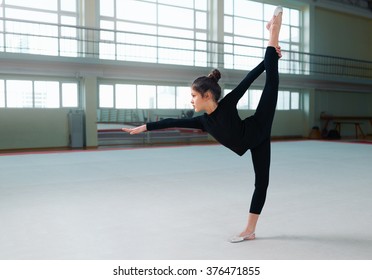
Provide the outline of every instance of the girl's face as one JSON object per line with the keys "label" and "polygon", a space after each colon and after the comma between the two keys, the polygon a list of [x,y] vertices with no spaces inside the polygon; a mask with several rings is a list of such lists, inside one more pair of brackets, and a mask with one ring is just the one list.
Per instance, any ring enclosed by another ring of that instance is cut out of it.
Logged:
{"label": "girl's face", "polygon": [[198,92],[192,89],[191,92],[191,94],[192,98],[191,103],[194,108],[195,112],[199,112],[203,110],[204,110],[205,101],[201,94]]}

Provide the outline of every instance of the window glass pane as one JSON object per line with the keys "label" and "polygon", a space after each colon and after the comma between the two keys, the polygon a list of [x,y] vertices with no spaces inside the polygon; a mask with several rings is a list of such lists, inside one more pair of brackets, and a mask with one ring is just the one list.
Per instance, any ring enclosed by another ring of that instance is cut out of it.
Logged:
{"label": "window glass pane", "polygon": [[194,32],[190,30],[179,29],[177,28],[171,28],[159,27],[158,29],[158,33],[159,35],[175,37],[179,37],[191,39],[194,37]]}
{"label": "window glass pane", "polygon": [[115,59],[116,55],[116,48],[115,50],[116,45],[112,43],[101,43],[99,44],[99,48],[100,58],[103,59]]}
{"label": "window glass pane", "polygon": [[262,90],[249,90],[249,109],[253,109],[254,110],[256,109],[258,105],[262,94]]}
{"label": "window glass pane", "polygon": [[300,109],[300,96],[299,92],[291,92],[291,108],[292,110],[296,110]]}
{"label": "window glass pane", "polygon": [[175,7],[159,5],[158,10],[158,24],[172,26],[187,28],[194,28],[194,14],[193,10]]}
{"label": "window glass pane", "polygon": [[62,86],[62,106],[65,107],[78,107],[79,100],[78,91],[78,84],[76,83],[63,83]]}
{"label": "window glass pane", "polygon": [[197,52],[196,50],[195,54],[194,63],[195,66],[206,67],[208,62],[207,56],[207,52]]}
{"label": "window glass pane", "polygon": [[151,109],[156,108],[156,86],[140,85],[137,88],[138,108],[145,109]]}
{"label": "window glass pane", "polygon": [[[132,23],[120,21],[118,21],[117,20],[116,25],[117,30],[122,31],[134,32],[133,31],[140,33],[144,33],[156,35],[157,30],[156,26],[148,25],[144,24]],[[117,34],[120,35],[120,33]]]}
{"label": "window glass pane", "polygon": [[99,90],[99,107],[102,108],[113,108],[114,106],[114,90],[113,85],[100,85]]}
{"label": "window glass pane", "polygon": [[9,80],[7,82],[6,80],[7,92],[7,107],[14,108],[28,108],[33,107],[32,85],[31,81]]}
{"label": "window glass pane", "polygon": [[220,99],[220,100],[226,96],[226,95],[232,91],[232,89],[230,88],[226,88],[222,91],[222,95]]}
{"label": "window glass pane", "polygon": [[100,15],[103,16],[114,17],[114,0],[100,0]]}
{"label": "window glass pane", "polygon": [[299,43],[300,41],[300,32],[299,28],[292,27],[291,30],[291,41],[294,42]]}
{"label": "window glass pane", "polygon": [[196,32],[195,37],[197,40],[206,40],[207,38],[207,37],[206,33],[204,33]]}
{"label": "window glass pane", "polygon": [[288,91],[280,91],[278,92],[278,96],[277,109],[280,110],[289,110],[290,108],[290,92]]}
{"label": "window glass pane", "polygon": [[43,81],[35,81],[34,84],[34,107],[37,108],[59,108],[60,106],[59,82],[55,82],[49,81],[51,82]]}
{"label": "window glass pane", "polygon": [[290,27],[286,25],[282,25],[281,27],[280,34],[280,41],[284,42],[288,42],[292,41],[289,39],[291,39],[290,32]]}
{"label": "window glass pane", "polygon": [[77,17],[69,16],[61,16],[61,23],[67,25],[71,25],[76,26],[77,19],[75,18]]}
{"label": "window glass pane", "polygon": [[[60,1],[61,5],[61,10],[66,11],[73,12],[77,12],[77,7],[76,7],[77,5],[76,0],[62,0]],[[109,2],[111,0],[105,0],[105,2]]]}
{"label": "window glass pane", "polygon": [[193,40],[189,40],[173,38],[164,37],[160,37],[159,39],[158,37],[159,46],[161,46],[169,48],[173,48],[178,49],[176,48],[184,49],[188,49],[192,50],[194,46],[194,42]]}
{"label": "window glass pane", "polygon": [[207,13],[203,12],[196,12],[196,28],[201,29],[207,29]]}
{"label": "window glass pane", "polygon": [[290,23],[290,9],[283,7],[283,14],[288,16],[283,16],[282,19],[282,24],[287,25],[291,24]]}
{"label": "window glass pane", "polygon": [[[43,9],[48,10],[57,11],[58,7],[58,3],[57,0],[35,0],[31,1],[27,0],[12,0],[10,1],[8,0],[6,4],[15,6],[32,8],[39,9]],[[65,1],[67,0],[63,0],[62,2]]]}
{"label": "window glass pane", "polygon": [[297,10],[291,9],[290,12],[290,24],[294,26],[300,26],[300,12]]}
{"label": "window glass pane", "polygon": [[179,109],[190,109],[192,108],[191,101],[191,91],[190,87],[177,87],[176,92],[176,108]]}
{"label": "window glass pane", "polygon": [[[156,23],[156,4],[132,0],[125,1],[116,1],[116,8],[117,18],[144,23]],[[166,15],[167,17],[170,15]]]}
{"label": "window glass pane", "polygon": [[[207,9],[207,0],[198,0],[196,1],[195,2],[195,9],[203,10],[206,11]],[[225,1],[223,2],[228,2],[229,1]],[[223,4],[227,5],[225,3]]]}
{"label": "window glass pane", "polygon": [[254,19],[261,19],[263,14],[263,5],[260,3],[252,1],[242,0],[235,0],[234,7],[234,11],[235,15]]}
{"label": "window glass pane", "polygon": [[[74,39],[77,35],[77,29],[73,27],[61,27],[61,35],[65,37],[74,37]],[[61,16],[61,24],[64,25],[69,25],[76,26],[76,17],[66,16]]]}
{"label": "window glass pane", "polygon": [[240,109],[246,109],[250,108],[248,106],[248,92],[246,92],[239,101],[237,105],[237,108]]}
{"label": "window glass pane", "polygon": [[[189,8],[193,8],[194,5],[194,0],[184,0],[180,1],[168,0],[158,0],[158,3],[166,4],[171,5],[175,5],[184,7]],[[205,0],[197,0],[196,2],[205,2]]]}
{"label": "window glass pane", "polygon": [[234,8],[234,1],[232,0],[226,0],[228,1],[224,1],[224,13],[229,15],[233,15],[234,14],[233,10],[234,12],[233,6]]}
{"label": "window glass pane", "polygon": [[176,98],[175,87],[171,86],[158,86],[157,89],[157,96],[158,108],[161,109],[174,109],[175,107],[175,102]]}
{"label": "window glass pane", "polygon": [[78,47],[77,40],[67,39],[60,39],[60,56],[77,57],[78,53]]}
{"label": "window glass pane", "polygon": [[0,108],[1,108],[5,107],[5,99],[4,84],[4,80],[0,80]]}
{"label": "window glass pane", "polygon": [[[117,45],[117,52],[118,53],[117,58],[118,60],[137,61],[145,62],[154,63],[156,62],[157,52],[157,48],[153,47],[140,46],[132,45],[134,46],[128,45],[123,45],[125,44],[121,45]],[[114,58],[114,55],[110,57]]]}
{"label": "window glass pane", "polygon": [[[100,32],[100,39],[102,40],[106,40],[113,41],[115,38],[115,33],[110,31],[105,31],[107,30]],[[115,30],[114,29],[114,22],[112,21],[106,21],[102,20],[101,19],[100,24],[101,29]]]}
{"label": "window glass pane", "polygon": [[224,19],[224,32],[228,33],[232,33],[233,31],[233,18],[229,16],[225,16]]}
{"label": "window glass pane", "polygon": [[161,63],[169,64],[188,65],[193,65],[195,61],[194,60],[194,51],[190,50],[190,51],[177,50],[166,48],[159,48],[158,53],[159,58],[158,62]]}
{"label": "window glass pane", "polygon": [[263,34],[263,26],[260,21],[248,19],[240,18],[235,18],[234,23],[234,34],[239,35],[253,37],[261,38]]}
{"label": "window glass pane", "polygon": [[118,84],[116,85],[115,86],[115,98],[116,108],[121,109],[136,109],[136,85]]}

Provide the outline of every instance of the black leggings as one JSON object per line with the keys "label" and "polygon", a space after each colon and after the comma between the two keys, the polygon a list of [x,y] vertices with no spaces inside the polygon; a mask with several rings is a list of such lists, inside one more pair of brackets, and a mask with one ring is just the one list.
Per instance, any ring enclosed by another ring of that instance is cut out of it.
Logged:
{"label": "black leggings", "polygon": [[260,214],[265,203],[267,190],[269,183],[269,179],[271,147],[270,143],[271,129],[275,113],[277,101],[279,81],[278,64],[278,55],[274,47],[267,47],[264,60],[264,65],[266,72],[266,79],[264,88],[258,106],[254,115],[252,118],[256,121],[260,129],[262,136],[260,143],[251,148],[251,154],[255,175],[255,189],[252,198],[250,209],[250,213],[256,214]]}

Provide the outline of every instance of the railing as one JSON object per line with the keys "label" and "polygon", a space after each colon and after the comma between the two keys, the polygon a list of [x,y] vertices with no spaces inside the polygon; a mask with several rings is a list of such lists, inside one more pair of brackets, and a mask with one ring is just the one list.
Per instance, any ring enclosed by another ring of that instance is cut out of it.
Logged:
{"label": "railing", "polygon": [[[149,34],[83,27],[15,20],[0,18],[0,52],[7,53],[21,53],[65,57],[92,58],[102,60],[112,60],[184,65],[202,67],[217,67],[229,69],[249,69],[262,59],[264,49],[259,47],[224,43],[212,41],[166,36],[159,36],[155,34]],[[284,56],[280,61],[281,73],[304,75],[318,74],[335,76],[363,78],[372,79],[372,61],[367,61],[283,50]],[[233,51],[229,53],[225,50],[232,50],[237,47],[247,48],[247,54],[236,56]]]}

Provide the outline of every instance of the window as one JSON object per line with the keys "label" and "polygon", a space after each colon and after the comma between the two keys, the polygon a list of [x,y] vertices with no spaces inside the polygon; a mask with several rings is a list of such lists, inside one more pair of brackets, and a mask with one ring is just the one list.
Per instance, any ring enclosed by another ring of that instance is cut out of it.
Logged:
{"label": "window", "polygon": [[[224,22],[225,26],[224,31],[224,58],[225,68],[238,69],[250,69],[257,65],[262,60],[269,34],[266,28],[266,23],[272,16],[275,6],[254,1],[240,0],[225,1],[224,10]],[[287,15],[283,19],[281,30],[280,41],[282,49],[294,52],[300,51],[301,37],[300,38],[301,28],[301,15],[300,10],[284,8],[284,13]],[[299,69],[299,59],[284,68],[290,73],[298,73]],[[289,63],[287,60],[285,63]]]}
{"label": "window", "polygon": [[105,30],[100,31],[100,58],[107,59],[115,59],[129,61],[135,61],[184,65],[207,66],[207,47],[205,43],[195,43],[195,40],[206,40],[208,29],[208,11],[207,0],[200,0],[196,1],[192,0],[178,1],[160,0],[156,1],[140,0],[100,0],[100,28]]}
{"label": "window", "polygon": [[79,96],[78,95],[78,84],[76,83],[62,83],[62,107],[78,107]]}
{"label": "window", "polygon": [[69,82],[69,83],[57,81],[27,80],[9,80],[0,80],[0,108],[57,108],[66,107],[77,108],[79,103],[78,88],[78,84],[75,82]]}
{"label": "window", "polygon": [[[279,91],[278,94],[277,106],[276,109],[279,110],[300,110],[300,92],[294,91]],[[247,91],[239,101],[236,107],[240,110],[256,110],[260,100],[262,93],[262,89],[248,89]],[[225,95],[231,92],[231,89],[225,89],[224,92]]]}
{"label": "window", "polygon": [[191,102],[191,94],[190,87],[176,86],[150,85],[119,84],[118,84],[99,84],[99,108],[128,109],[192,109]]}
{"label": "window", "polygon": [[[36,0],[32,1],[22,0],[2,0],[0,4],[2,15],[6,20],[4,26],[5,40],[2,39],[2,45],[6,47],[1,50],[9,52],[56,56],[60,55],[65,56],[77,56],[78,50],[78,34],[76,26],[78,19],[77,0]],[[37,23],[32,23],[32,21],[37,21]]]}
{"label": "window", "polygon": [[5,93],[4,84],[4,80],[0,80],[0,108],[4,108],[5,106]]}
{"label": "window", "polygon": [[289,110],[290,108],[291,103],[290,102],[290,92],[288,91],[281,91],[278,93],[277,108],[279,110]]}
{"label": "window", "polygon": [[116,108],[121,109],[133,109],[137,108],[136,87],[136,85],[118,84],[115,87],[115,100]]}
{"label": "window", "polygon": [[37,108],[59,108],[60,104],[59,83],[54,81],[53,82],[45,81],[35,81],[34,84],[34,107]]}
{"label": "window", "polygon": [[177,87],[176,100],[176,108],[179,109],[190,109],[192,108],[191,101],[192,97],[191,96],[191,92],[190,87]]}
{"label": "window", "polygon": [[300,108],[300,93],[298,92],[292,91],[279,91],[278,98],[277,106],[277,110],[299,110]]}
{"label": "window", "polygon": [[157,97],[157,101],[158,107],[159,109],[163,109],[174,108],[176,103],[176,88],[172,86],[158,86]]}
{"label": "window", "polygon": [[99,92],[99,107],[102,108],[113,108],[114,106],[114,87],[111,85],[100,85]]}
{"label": "window", "polygon": [[150,109],[157,108],[156,99],[156,86],[144,85],[138,85],[137,88],[137,98],[138,102],[137,103],[137,107],[141,109]]}
{"label": "window", "polygon": [[298,92],[291,92],[291,109],[294,110],[299,110],[300,108],[300,93]]}
{"label": "window", "polygon": [[32,108],[33,106],[33,98],[32,85],[32,81],[9,80],[6,81],[7,97],[7,107],[10,108]]}

